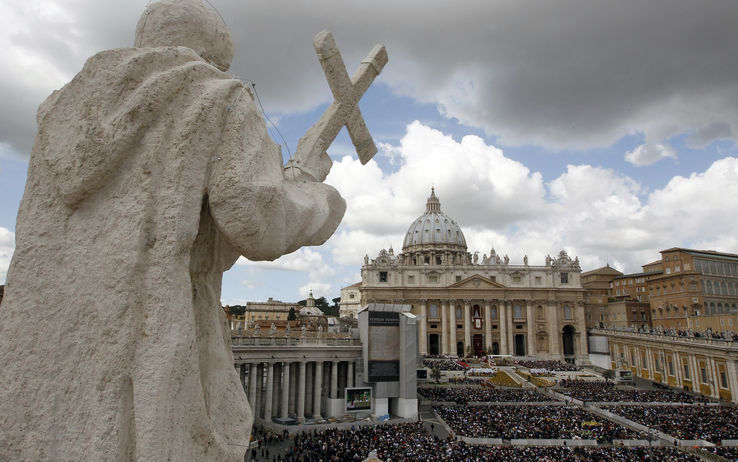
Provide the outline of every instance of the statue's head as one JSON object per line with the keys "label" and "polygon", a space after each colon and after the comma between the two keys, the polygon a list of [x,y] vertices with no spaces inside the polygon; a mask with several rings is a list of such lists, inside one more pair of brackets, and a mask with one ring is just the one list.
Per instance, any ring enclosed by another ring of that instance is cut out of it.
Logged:
{"label": "statue's head", "polygon": [[143,13],[137,24],[135,39],[135,47],[183,46],[193,49],[205,60],[214,64],[225,71],[229,68],[234,52],[233,40],[223,20],[215,10],[201,0],[162,0],[150,5]]}

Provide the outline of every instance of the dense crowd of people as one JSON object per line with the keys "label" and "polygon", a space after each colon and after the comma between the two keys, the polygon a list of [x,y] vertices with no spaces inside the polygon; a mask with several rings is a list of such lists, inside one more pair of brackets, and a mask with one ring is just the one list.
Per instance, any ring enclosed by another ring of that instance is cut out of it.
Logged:
{"label": "dense crowd of people", "polygon": [[610,442],[615,439],[633,439],[638,437],[637,433],[622,426],[596,416],[578,407],[568,406],[537,405],[515,406],[485,406],[468,406],[434,407],[439,416],[449,425],[454,432],[462,436],[478,438],[527,439],[594,439],[601,443]]}
{"label": "dense crowd of people", "polygon": [[364,426],[353,429],[330,429],[296,436],[294,446],[284,457],[277,459],[286,462],[359,462],[365,459],[371,450],[375,450],[379,459],[388,462],[476,462],[496,460],[514,461],[571,462],[665,460],[683,462],[698,462],[700,458],[672,447],[659,448],[591,447],[528,447],[524,448],[468,445],[460,441],[435,437],[428,433],[422,422],[391,425]]}
{"label": "dense crowd of people", "polygon": [[572,364],[555,360],[515,360],[515,363],[520,366],[535,370],[558,371],[577,371],[578,367]]}
{"label": "dense crowd of people", "polygon": [[440,358],[436,359],[423,359],[423,366],[432,369],[438,369],[444,371],[465,371],[468,367],[461,364],[456,360],[452,359],[447,359]]}
{"label": "dense crowd of people", "polygon": [[665,329],[659,325],[653,328],[641,327],[636,329],[635,327],[610,327],[609,329],[629,332],[633,332],[651,334],[665,335],[677,337],[682,337],[703,338],[727,341],[729,342],[738,341],[738,334],[730,330],[720,331],[714,331],[710,328],[700,331],[694,330],[690,328],[686,329],[674,328],[674,327]]}
{"label": "dense crowd of people", "polygon": [[712,447],[704,447],[703,449],[726,459],[730,461],[738,461],[738,447],[733,447],[716,446]]}
{"label": "dense crowd of people", "polygon": [[432,401],[450,402],[454,402],[458,404],[465,404],[469,402],[535,402],[552,401],[554,400],[535,391],[527,390],[473,387],[418,387],[418,395]]}
{"label": "dense crowd of people", "polygon": [[725,439],[738,439],[738,408],[730,407],[704,406],[661,406],[613,405],[602,407],[628,419],[659,430],[676,438],[690,440],[705,440],[715,443]]}
{"label": "dense crowd of people", "polygon": [[696,395],[676,390],[639,390],[632,388],[617,388],[613,382],[593,381],[563,379],[558,383],[563,388],[556,390],[563,394],[583,401],[596,402],[631,402],[650,403],[654,402],[673,403],[686,403],[709,402],[707,398],[701,395]]}

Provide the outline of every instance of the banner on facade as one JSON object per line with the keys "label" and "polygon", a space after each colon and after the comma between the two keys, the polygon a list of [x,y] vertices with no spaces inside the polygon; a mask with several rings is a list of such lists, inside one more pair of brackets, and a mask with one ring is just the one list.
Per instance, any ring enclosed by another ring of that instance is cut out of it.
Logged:
{"label": "banner on facade", "polygon": [[384,382],[399,381],[400,357],[400,337],[399,312],[369,311],[368,316],[369,333],[368,360],[368,382]]}

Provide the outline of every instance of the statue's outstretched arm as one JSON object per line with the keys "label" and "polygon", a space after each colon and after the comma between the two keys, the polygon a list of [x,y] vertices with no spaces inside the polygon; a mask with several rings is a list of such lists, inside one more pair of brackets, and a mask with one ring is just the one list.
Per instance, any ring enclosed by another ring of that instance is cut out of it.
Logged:
{"label": "statue's outstretched arm", "polygon": [[345,212],[345,202],[334,188],[319,182],[303,180],[293,181],[289,171],[284,171],[279,147],[268,137],[263,119],[248,93],[244,92],[239,101],[231,110],[225,124],[221,148],[212,162],[212,169],[208,191],[211,213],[218,227],[234,247],[244,256],[252,260],[272,260],[306,245],[320,245],[333,234]]}

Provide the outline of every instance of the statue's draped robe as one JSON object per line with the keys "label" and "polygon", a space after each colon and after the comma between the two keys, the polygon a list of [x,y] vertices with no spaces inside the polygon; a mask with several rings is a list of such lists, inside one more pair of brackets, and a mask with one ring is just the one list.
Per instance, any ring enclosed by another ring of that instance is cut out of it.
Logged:
{"label": "statue's draped robe", "polygon": [[267,135],[263,119],[243,85],[201,60],[191,49],[180,47],[107,50],[91,57],[77,77],[42,103],[38,113],[39,130],[30,161],[28,179],[17,222],[15,250],[0,311],[0,460],[99,461],[117,460],[176,461],[240,461],[247,446],[252,416],[232,361],[229,334],[220,304],[221,275],[242,254],[251,259],[274,259],[301,246],[321,243],[333,233],[346,207],[334,189],[319,183],[293,183],[283,177],[281,153]]}

